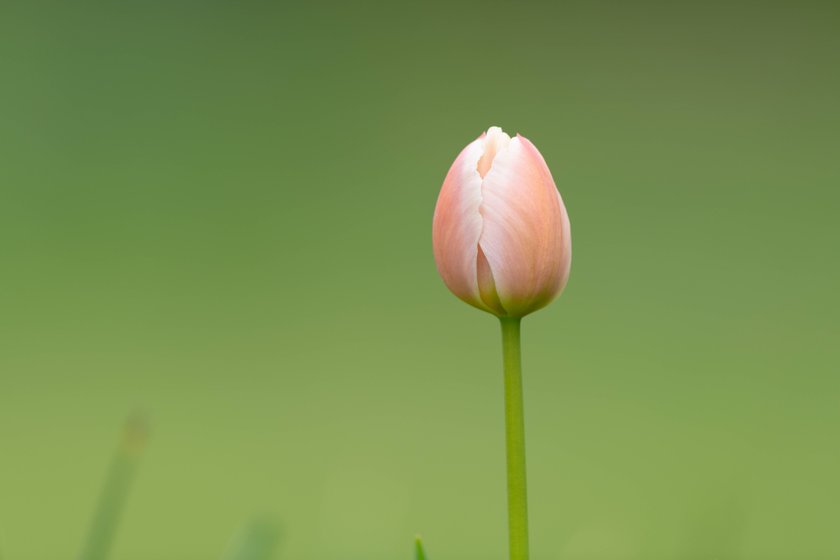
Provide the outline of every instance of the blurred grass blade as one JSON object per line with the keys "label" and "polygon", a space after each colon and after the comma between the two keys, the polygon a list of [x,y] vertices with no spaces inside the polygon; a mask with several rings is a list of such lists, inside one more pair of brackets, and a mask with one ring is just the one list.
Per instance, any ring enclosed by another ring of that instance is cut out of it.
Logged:
{"label": "blurred grass blade", "polygon": [[223,555],[224,560],[269,560],[274,556],[279,540],[279,527],[274,523],[264,519],[254,521],[244,527],[234,539],[227,554]]}
{"label": "blurred grass blade", "polygon": [[122,439],[113,459],[88,532],[87,538],[78,557],[79,560],[105,560],[111,548],[126,501],[131,484],[135,476],[137,466],[148,436],[148,424],[144,416],[136,414],[129,417],[126,423]]}
{"label": "blurred grass blade", "polygon": [[426,560],[425,552],[423,546],[421,537],[419,535],[415,537],[416,560]]}

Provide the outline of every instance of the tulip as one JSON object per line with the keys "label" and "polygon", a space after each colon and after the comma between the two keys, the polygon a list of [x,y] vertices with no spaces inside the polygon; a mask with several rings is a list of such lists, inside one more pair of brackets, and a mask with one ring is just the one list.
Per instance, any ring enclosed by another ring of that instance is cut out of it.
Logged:
{"label": "tulip", "polygon": [[449,170],[438,198],[433,221],[433,249],[438,270],[448,288],[463,301],[499,317],[501,324],[504,374],[509,542],[510,560],[528,560],[529,554],[523,388],[522,384],[520,326],[522,317],[547,305],[564,289],[569,275],[571,259],[570,225],[565,207],[544,159],[532,143],[520,135],[512,139],[498,127],[492,127],[462,151]]}
{"label": "tulip", "polygon": [[519,135],[511,138],[498,127],[492,127],[462,150],[449,170],[438,198],[433,221],[433,249],[438,270],[448,288],[463,301],[500,317],[522,317],[549,304],[565,287],[569,275],[571,260],[571,241],[569,220],[564,204],[542,155],[530,141]]}

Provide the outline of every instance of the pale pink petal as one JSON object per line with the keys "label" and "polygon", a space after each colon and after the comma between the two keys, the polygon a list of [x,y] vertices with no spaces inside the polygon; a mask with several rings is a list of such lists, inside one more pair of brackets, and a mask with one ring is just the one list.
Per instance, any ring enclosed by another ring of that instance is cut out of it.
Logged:
{"label": "pale pink petal", "polygon": [[538,150],[526,139],[517,135],[506,147],[498,151],[482,184],[480,210],[484,221],[479,243],[489,265],[501,304],[509,315],[520,316],[536,310],[546,305],[562,290],[568,277],[571,253],[569,220],[563,204],[548,168]]}
{"label": "pale pink petal", "polygon": [[477,169],[479,160],[484,152],[484,134],[463,150],[450,168],[438,197],[433,222],[433,245],[435,260],[440,274],[448,288],[457,296],[464,301],[483,310],[490,311],[481,298],[478,286],[477,269],[478,242],[482,231],[482,219],[479,209],[481,202],[481,177]]}
{"label": "pale pink petal", "polygon": [[484,304],[491,309],[497,316],[504,316],[508,314],[501,303],[490,266],[479,244],[477,258],[477,268],[478,286],[480,297]]}
{"label": "pale pink petal", "polygon": [[499,127],[489,127],[487,132],[484,136],[484,152],[478,163],[478,172],[482,178],[486,177],[491,167],[497,153],[502,150],[507,148],[512,139]]}
{"label": "pale pink petal", "polygon": [[557,292],[554,297],[562,293],[568,281],[570,273],[572,256],[571,233],[570,222],[567,211],[563,202],[562,197],[558,191],[557,196],[562,212],[562,229],[561,236],[562,240],[561,251],[561,275]]}

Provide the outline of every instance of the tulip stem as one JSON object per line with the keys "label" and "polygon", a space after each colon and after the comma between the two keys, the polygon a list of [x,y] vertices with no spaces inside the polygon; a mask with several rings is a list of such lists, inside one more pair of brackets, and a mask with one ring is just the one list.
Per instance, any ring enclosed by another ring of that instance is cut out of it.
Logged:
{"label": "tulip stem", "polygon": [[527,498],[525,447],[524,412],[521,365],[521,349],[520,328],[521,318],[500,318],[502,337],[504,372],[507,478],[510,560],[527,560],[529,556]]}

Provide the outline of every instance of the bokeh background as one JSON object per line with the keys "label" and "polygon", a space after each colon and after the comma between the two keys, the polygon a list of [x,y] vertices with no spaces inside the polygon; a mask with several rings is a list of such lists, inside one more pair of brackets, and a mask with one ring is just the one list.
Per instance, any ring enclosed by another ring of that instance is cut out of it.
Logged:
{"label": "bokeh background", "polygon": [[533,553],[534,559],[824,559],[840,557],[840,428],[838,211],[840,207],[840,8],[832,2],[574,2],[390,3],[188,2],[151,0],[92,4],[24,2],[0,5],[0,346],[0,552],[6,560],[68,558],[79,550],[125,416],[139,408],[152,419],[153,429],[112,555],[119,560],[218,558],[237,526],[254,515],[273,515],[284,527],[279,558],[369,560],[411,558],[413,534],[421,532],[433,560],[503,559],[506,553],[501,364],[496,321],[451,297],[436,274],[430,247],[431,218],[440,183],[459,150],[492,124],[531,138],[550,164],[572,218],[575,256],[570,283],[562,298],[524,323],[525,371]]}

